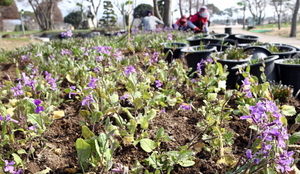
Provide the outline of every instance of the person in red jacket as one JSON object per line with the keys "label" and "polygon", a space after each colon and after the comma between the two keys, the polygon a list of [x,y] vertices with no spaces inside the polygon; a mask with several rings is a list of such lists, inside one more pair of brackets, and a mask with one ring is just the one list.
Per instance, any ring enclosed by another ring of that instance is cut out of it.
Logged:
{"label": "person in red jacket", "polygon": [[209,13],[206,6],[202,6],[199,11],[195,14],[190,16],[188,23],[188,27],[193,29],[196,32],[202,32],[209,33],[209,28],[208,30],[209,24]]}
{"label": "person in red jacket", "polygon": [[188,18],[184,15],[182,15],[181,18],[180,18],[176,21],[177,22],[173,24],[173,28],[175,29],[182,30],[187,30],[188,26],[187,24],[188,20]]}

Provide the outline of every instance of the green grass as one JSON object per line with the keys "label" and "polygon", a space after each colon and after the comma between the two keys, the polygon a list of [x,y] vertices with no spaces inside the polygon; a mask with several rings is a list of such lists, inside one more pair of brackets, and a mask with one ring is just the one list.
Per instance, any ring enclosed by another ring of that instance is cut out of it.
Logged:
{"label": "green grass", "polygon": [[2,38],[2,40],[6,41],[4,40],[9,41],[27,41],[25,42],[30,41],[30,38]]}

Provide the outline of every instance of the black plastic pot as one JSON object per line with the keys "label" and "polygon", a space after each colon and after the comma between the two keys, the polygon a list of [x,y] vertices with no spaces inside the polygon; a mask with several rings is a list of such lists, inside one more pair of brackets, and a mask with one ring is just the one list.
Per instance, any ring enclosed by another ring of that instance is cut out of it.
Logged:
{"label": "black plastic pot", "polygon": [[226,85],[227,89],[236,89],[236,82],[238,81],[238,77],[236,73],[237,73],[238,69],[231,69],[234,67],[238,65],[244,64],[250,61],[248,60],[250,59],[234,60],[225,60],[218,58],[217,57],[217,62],[221,63],[223,67],[224,66],[227,66],[227,71],[230,73],[227,76]]}
{"label": "black plastic pot", "polygon": [[202,41],[204,45],[215,44],[223,42],[228,38],[229,34],[225,34],[227,33],[223,34],[219,34],[211,35],[211,36],[207,38],[204,38],[200,41]]}
{"label": "black plastic pot", "polygon": [[[262,73],[261,69],[265,64],[264,71],[266,77],[266,81],[277,81],[276,76],[275,61],[280,57],[277,55],[272,55],[265,58],[263,62],[256,63],[254,64],[250,64],[250,74],[256,76],[258,79],[260,84],[264,82],[261,77]],[[236,78],[236,84],[237,82],[240,86],[242,84],[242,80],[244,80],[244,77],[240,74],[238,74]],[[236,66],[232,68],[233,71],[237,71],[239,68],[239,66]],[[243,67],[246,67],[247,65],[248,64],[244,64]]]}
{"label": "black plastic pot", "polygon": [[241,44],[246,43],[250,43],[257,42],[259,38],[256,36],[250,35],[246,35],[239,34],[235,35],[235,37],[238,43]]}
{"label": "black plastic pot", "polygon": [[279,76],[279,80],[285,85],[292,85],[294,89],[293,95],[300,99],[300,95],[296,96],[296,95],[300,88],[300,64],[289,64],[283,63],[284,59],[280,59],[275,61],[275,64],[278,69]]}
{"label": "black plastic pot", "polygon": [[[189,71],[188,75],[190,75],[196,71],[197,71],[197,64],[203,60],[208,60],[206,59],[210,58],[211,53],[216,51],[216,46],[204,45],[203,44],[204,50],[199,50],[200,46],[196,46],[184,47],[181,49],[181,51],[184,55],[184,57],[186,61],[189,68],[193,68]],[[206,68],[203,66],[200,68],[204,75],[205,74],[204,69]],[[197,77],[197,75],[192,76],[195,77]]]}
{"label": "black plastic pot", "polygon": [[280,52],[275,52],[277,53],[272,52],[272,55],[278,55],[279,57],[279,59],[284,59],[293,57],[296,53],[297,55],[296,49],[295,47],[288,45],[273,45],[277,47]]}
{"label": "black plastic pot", "polygon": [[189,37],[186,39],[189,43],[190,46],[193,46],[200,45],[200,43],[204,38],[208,38],[212,36],[211,35],[205,34],[200,34],[196,35]]}
{"label": "black plastic pot", "polygon": [[166,43],[161,43],[161,44],[163,48],[163,52],[165,53],[166,57],[165,61],[166,60],[169,64],[170,63],[174,60],[172,59],[180,59],[182,54],[181,55],[181,50],[184,46],[185,47],[189,45],[185,43],[175,42],[164,42]]}
{"label": "black plastic pot", "polygon": [[245,48],[244,47],[244,52],[250,55],[252,55],[252,58],[257,59],[263,59],[267,57],[272,55],[272,53],[266,48],[262,46],[249,46]]}

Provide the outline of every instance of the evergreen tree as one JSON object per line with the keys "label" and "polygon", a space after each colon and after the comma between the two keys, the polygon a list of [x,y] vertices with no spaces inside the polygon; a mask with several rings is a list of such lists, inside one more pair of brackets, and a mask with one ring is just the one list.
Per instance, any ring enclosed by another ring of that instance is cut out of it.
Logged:
{"label": "evergreen tree", "polygon": [[99,20],[101,25],[101,26],[108,27],[112,27],[116,25],[117,20],[117,16],[114,11],[113,8],[112,2],[110,1],[105,1],[103,2],[104,10],[102,19]]}

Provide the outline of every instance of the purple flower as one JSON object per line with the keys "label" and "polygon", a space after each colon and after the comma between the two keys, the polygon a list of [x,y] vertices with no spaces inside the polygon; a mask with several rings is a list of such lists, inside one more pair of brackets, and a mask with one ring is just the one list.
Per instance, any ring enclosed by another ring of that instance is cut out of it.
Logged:
{"label": "purple flower", "polygon": [[101,67],[95,67],[94,70],[95,73],[99,73],[101,69],[99,68]]}
{"label": "purple flower", "polygon": [[95,102],[95,101],[92,96],[93,95],[88,95],[87,98],[86,96],[82,102],[82,104],[83,106],[88,105],[88,106],[92,103],[90,102]]}
{"label": "purple flower", "polygon": [[30,58],[29,60],[28,55],[25,55],[21,56],[21,62],[26,61],[24,60],[28,60],[29,62]]}
{"label": "purple flower", "polygon": [[166,113],[166,111],[167,110],[163,109],[159,111],[162,113]]}
{"label": "purple flower", "polygon": [[37,106],[35,109],[35,113],[40,113],[38,112],[44,111],[44,107],[42,106]]}
{"label": "purple flower", "polygon": [[8,114],[5,121],[11,121],[15,123],[19,123],[17,120],[13,119],[12,119],[10,114]]}
{"label": "purple flower", "polygon": [[250,82],[248,77],[243,80],[242,81],[243,85],[242,83],[241,87],[243,90],[243,92],[246,92],[246,96],[247,98],[251,98],[252,97],[251,88],[250,88],[251,86],[251,82]]}
{"label": "purple flower", "polygon": [[120,97],[120,101],[121,100],[129,98],[129,94],[124,94],[124,95]]}
{"label": "purple flower", "polygon": [[45,73],[46,77],[45,78],[49,85],[52,86],[52,90],[54,91],[57,90],[57,86],[56,82],[57,78],[53,78],[51,77],[52,75],[53,74],[49,73],[46,71]]}
{"label": "purple flower", "polygon": [[105,58],[103,56],[99,56],[97,57],[96,58],[97,61],[101,61]]}
{"label": "purple flower", "polygon": [[11,89],[13,92],[14,96],[19,96],[24,94],[24,91],[22,89],[23,85],[19,83],[19,85],[18,83],[16,87],[12,87]]}
{"label": "purple flower", "polygon": [[180,109],[186,110],[190,110],[191,111],[192,110],[192,106],[187,103],[183,103],[180,105]]}
{"label": "purple flower", "polygon": [[5,160],[4,172],[8,172],[12,174],[14,174],[15,173],[13,165],[16,163],[14,161],[8,162],[8,160]]}
{"label": "purple flower", "polygon": [[172,41],[173,40],[173,36],[172,33],[168,33],[168,40]]}
{"label": "purple flower", "polygon": [[122,52],[117,49],[115,53],[113,53],[113,56],[115,56],[119,62],[120,61],[123,59],[122,56]]}
{"label": "purple flower", "polygon": [[43,102],[42,101],[38,99],[35,99],[34,102],[34,104],[38,106],[39,105]]}
{"label": "purple flower", "polygon": [[200,59],[202,60],[198,63],[197,64],[197,70],[199,75],[202,75],[202,71],[201,67],[204,66],[204,59]]}
{"label": "purple flower", "polygon": [[71,30],[66,30],[66,32],[62,32],[61,35],[63,37],[67,37],[65,36],[69,37],[73,37],[71,36],[73,35]]}
{"label": "purple flower", "polygon": [[4,119],[4,117],[0,115],[0,121],[3,121]]}
{"label": "purple flower", "polygon": [[161,81],[159,80],[155,80],[156,87],[158,88],[162,86]]}
{"label": "purple flower", "polygon": [[136,73],[136,72],[135,68],[131,65],[129,65],[129,66],[125,68],[124,73],[128,76],[132,73]]}
{"label": "purple flower", "polygon": [[90,82],[88,83],[88,87],[91,89],[95,89],[96,85],[96,83],[98,80],[98,78],[90,78]]}
{"label": "purple flower", "polygon": [[246,156],[250,159],[252,159],[253,158],[251,149],[247,149],[246,154]]}
{"label": "purple flower", "polygon": [[32,126],[28,127],[28,129],[33,131],[36,132],[37,132],[36,128],[37,130],[37,123],[33,124]]}

